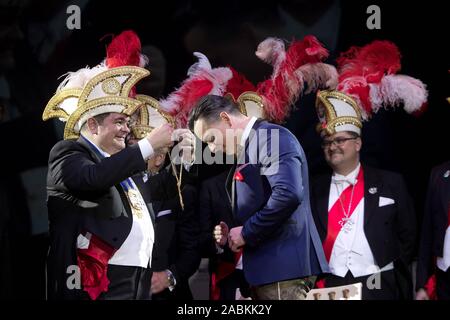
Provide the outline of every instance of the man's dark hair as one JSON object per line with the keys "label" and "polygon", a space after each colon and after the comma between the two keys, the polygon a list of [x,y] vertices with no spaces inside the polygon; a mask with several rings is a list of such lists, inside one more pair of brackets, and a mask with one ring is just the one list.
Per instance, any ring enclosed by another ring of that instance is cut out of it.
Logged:
{"label": "man's dark hair", "polygon": [[206,121],[215,121],[219,120],[219,116],[221,112],[225,112],[231,114],[236,114],[240,113],[239,109],[234,102],[227,98],[221,96],[213,95],[207,95],[200,99],[196,105],[191,111],[189,115],[189,126],[190,130],[193,130],[195,121],[202,119]]}
{"label": "man's dark hair", "polygon": [[[106,113],[104,113],[91,117],[94,118],[97,122],[98,124],[102,125],[104,121],[110,114],[110,112]],[[87,121],[85,121],[82,126],[80,131],[82,131],[86,129]]]}
{"label": "man's dark hair", "polygon": [[104,120],[110,115],[109,111],[108,113],[104,113],[97,115],[93,117],[100,125],[103,124]]}

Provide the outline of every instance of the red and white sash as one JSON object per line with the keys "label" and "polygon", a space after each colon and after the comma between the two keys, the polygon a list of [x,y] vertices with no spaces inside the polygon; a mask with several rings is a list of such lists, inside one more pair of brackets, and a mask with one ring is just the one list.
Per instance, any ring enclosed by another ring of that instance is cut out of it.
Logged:
{"label": "red and white sash", "polygon": [[[357,182],[354,186],[350,185],[340,194],[338,198],[329,211],[328,217],[327,236],[323,244],[324,251],[327,261],[330,261],[332,250],[336,239],[344,224],[341,222],[345,216],[343,208],[349,208],[350,200],[352,200],[348,216],[350,218],[355,209],[363,198],[364,196],[364,179],[362,166],[360,169],[357,178]],[[353,191],[353,198],[351,195]]]}

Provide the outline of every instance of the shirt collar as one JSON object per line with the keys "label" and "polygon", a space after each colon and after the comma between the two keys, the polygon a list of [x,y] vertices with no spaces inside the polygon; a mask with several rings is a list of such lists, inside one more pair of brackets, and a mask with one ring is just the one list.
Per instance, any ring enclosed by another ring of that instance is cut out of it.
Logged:
{"label": "shirt collar", "polygon": [[341,183],[346,182],[353,185],[356,184],[357,177],[360,169],[360,163],[358,163],[357,167],[351,172],[347,175],[345,176],[334,172],[332,177],[332,181],[335,183]]}
{"label": "shirt collar", "polygon": [[246,126],[243,133],[241,137],[240,146],[245,147],[246,140],[247,140],[250,134],[250,132],[254,125],[257,119],[256,117],[252,117]]}
{"label": "shirt collar", "polygon": [[86,139],[91,145],[95,147],[98,152],[105,157],[109,157],[112,156],[104,151],[99,147],[91,140],[84,135],[82,135],[84,139]]}

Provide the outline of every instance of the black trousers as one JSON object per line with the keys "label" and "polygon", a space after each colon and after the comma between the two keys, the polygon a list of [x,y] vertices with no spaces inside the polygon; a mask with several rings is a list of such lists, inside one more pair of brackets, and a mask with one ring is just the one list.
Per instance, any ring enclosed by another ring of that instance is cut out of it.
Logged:
{"label": "black trousers", "polygon": [[438,300],[450,300],[450,268],[445,272],[437,268],[436,275],[436,293]]}
{"label": "black trousers", "polygon": [[229,301],[236,300],[236,291],[239,287],[241,294],[245,297],[250,297],[250,287],[245,279],[243,271],[239,269],[235,269],[232,273],[220,281],[218,285],[220,289],[220,300],[224,300]]}
{"label": "black trousers", "polygon": [[[399,300],[399,290],[394,270],[390,270],[382,272],[377,275],[371,275],[359,277],[353,277],[352,273],[348,271],[345,277],[341,277],[333,275],[327,275],[325,282],[327,287],[343,286],[360,282],[362,283],[362,300]],[[374,278],[379,276],[379,282]]]}
{"label": "black trousers", "polygon": [[150,268],[146,268],[130,266],[108,265],[108,270],[107,275],[110,282],[108,291],[103,293],[99,296],[98,300],[150,300],[151,296],[150,292],[152,272]]}

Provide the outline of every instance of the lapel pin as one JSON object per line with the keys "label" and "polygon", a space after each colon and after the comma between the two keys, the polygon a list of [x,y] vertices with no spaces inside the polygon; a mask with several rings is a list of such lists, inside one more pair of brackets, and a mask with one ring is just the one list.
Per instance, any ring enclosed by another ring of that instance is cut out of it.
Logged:
{"label": "lapel pin", "polygon": [[448,178],[450,175],[450,170],[448,170],[444,173],[443,177],[444,175],[444,178]]}
{"label": "lapel pin", "polygon": [[370,189],[369,187],[369,192],[370,194],[374,194],[377,193],[377,188],[375,187],[371,187]]}

